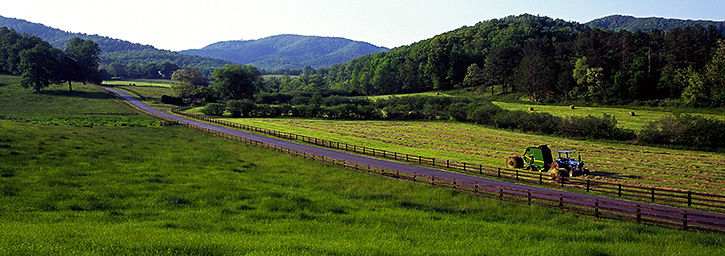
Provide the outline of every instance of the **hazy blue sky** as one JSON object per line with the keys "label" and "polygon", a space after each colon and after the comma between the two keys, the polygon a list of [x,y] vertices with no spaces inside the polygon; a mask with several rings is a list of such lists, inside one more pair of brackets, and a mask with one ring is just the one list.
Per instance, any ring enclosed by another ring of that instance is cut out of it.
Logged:
{"label": "hazy blue sky", "polygon": [[639,17],[659,17],[714,20],[721,21],[725,19],[725,0],[692,0],[688,1],[656,0],[562,0],[550,1],[516,0],[499,1],[485,0],[419,0],[411,1],[389,0],[274,0],[112,0],[0,0],[0,15],[40,23],[67,31],[101,35],[155,46],[162,49],[177,50],[200,48],[213,42],[225,40],[255,39],[278,34],[295,34],[343,37],[372,43],[379,46],[394,47],[410,44],[465,25],[472,25],[480,21],[527,13],[583,23],[597,18],[614,14],[621,14]]}

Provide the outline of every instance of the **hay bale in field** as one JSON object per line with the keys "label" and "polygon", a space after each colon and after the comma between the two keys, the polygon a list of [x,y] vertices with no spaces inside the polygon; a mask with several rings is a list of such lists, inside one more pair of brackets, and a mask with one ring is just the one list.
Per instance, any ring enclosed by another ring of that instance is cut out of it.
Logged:
{"label": "hay bale in field", "polygon": [[528,107],[529,112],[530,111],[534,111],[534,108],[532,107]]}
{"label": "hay bale in field", "polygon": [[574,105],[570,105],[569,108],[573,110],[574,108],[575,110],[575,106]]}
{"label": "hay bale in field", "polygon": [[629,111],[629,116],[635,116],[635,112],[631,111],[630,113]]}

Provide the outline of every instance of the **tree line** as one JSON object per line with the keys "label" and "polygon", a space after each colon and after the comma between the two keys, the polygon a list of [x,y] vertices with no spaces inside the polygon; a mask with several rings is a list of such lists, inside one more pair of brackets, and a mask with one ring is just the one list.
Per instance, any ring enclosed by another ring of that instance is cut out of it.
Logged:
{"label": "tree line", "polygon": [[629,129],[618,127],[616,119],[612,115],[592,116],[557,117],[548,113],[506,110],[489,102],[465,97],[444,97],[428,96],[394,97],[372,101],[364,98],[328,94],[296,92],[292,94],[276,93],[257,94],[254,98],[229,100],[224,103],[209,103],[201,110],[203,114],[211,116],[250,117],[283,117],[320,118],[342,120],[452,120],[523,132],[566,137],[628,141],[636,140],[641,143],[650,144],[675,145],[701,148],[718,149],[725,147],[725,122],[714,119],[688,115],[677,115],[651,122],[638,132]]}
{"label": "tree line", "polygon": [[329,89],[344,90],[361,95],[375,95],[407,93],[464,88],[476,88],[481,92],[495,94],[518,94],[533,101],[551,101],[582,100],[606,104],[614,104],[671,99],[693,106],[723,106],[725,101],[725,67],[725,45],[722,32],[715,27],[691,26],[664,31],[614,31],[588,27],[582,24],[531,15],[521,15],[481,22],[471,27],[464,27],[411,45],[357,58],[347,63],[316,70],[314,74],[274,81],[273,91]]}
{"label": "tree line", "polygon": [[100,47],[95,42],[76,37],[69,40],[64,50],[52,47],[50,43],[41,39],[37,36],[19,33],[6,27],[0,27],[0,72],[21,76],[21,86],[39,91],[51,84],[58,84],[68,82],[69,89],[72,93],[72,81],[101,83],[103,79],[101,72],[98,68],[99,64]]}

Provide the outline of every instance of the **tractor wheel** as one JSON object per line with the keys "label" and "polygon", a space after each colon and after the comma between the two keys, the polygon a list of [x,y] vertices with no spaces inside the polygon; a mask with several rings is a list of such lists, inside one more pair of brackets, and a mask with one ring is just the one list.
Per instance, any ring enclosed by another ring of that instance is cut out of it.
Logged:
{"label": "tractor wheel", "polygon": [[523,166],[523,160],[521,157],[515,156],[511,156],[506,159],[505,164],[507,168],[522,168]]}

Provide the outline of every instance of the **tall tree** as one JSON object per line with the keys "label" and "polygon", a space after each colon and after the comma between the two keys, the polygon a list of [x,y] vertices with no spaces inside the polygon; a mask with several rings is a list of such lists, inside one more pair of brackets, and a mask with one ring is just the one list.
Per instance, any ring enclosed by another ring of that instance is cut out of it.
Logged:
{"label": "tall tree", "polygon": [[56,69],[59,65],[56,57],[47,43],[45,44],[37,44],[35,47],[21,51],[19,55],[20,59],[19,69],[21,72],[21,85],[26,88],[31,88],[37,91],[49,86],[55,80],[56,74]]}
{"label": "tall tree", "polygon": [[494,50],[489,53],[486,58],[484,68],[484,72],[489,84],[492,88],[492,94],[494,85],[502,85],[503,93],[506,94],[514,73],[515,69],[519,64],[522,57],[522,52],[520,47],[505,47]]}
{"label": "tall tree", "polygon": [[213,87],[222,98],[236,100],[251,98],[256,89],[262,82],[261,74],[255,66],[234,64],[231,64],[215,70],[212,75],[212,79],[214,80]]}
{"label": "tall tree", "polygon": [[717,48],[711,62],[706,66],[706,74],[711,87],[712,106],[725,106],[725,40],[719,40]]}
{"label": "tall tree", "polygon": [[[65,48],[66,55],[73,59],[77,63],[79,76],[78,80],[82,82],[89,82],[98,83],[102,82],[102,78],[98,69],[101,50],[98,44],[91,40],[85,40],[78,37],[73,37],[66,45],[66,50]],[[69,82],[69,90],[72,91],[72,88]]]}
{"label": "tall tree", "polygon": [[207,85],[207,80],[200,71],[194,68],[190,67],[185,68],[174,71],[171,77],[172,83],[172,88],[178,92],[180,96],[185,98],[191,96],[197,87]]}

